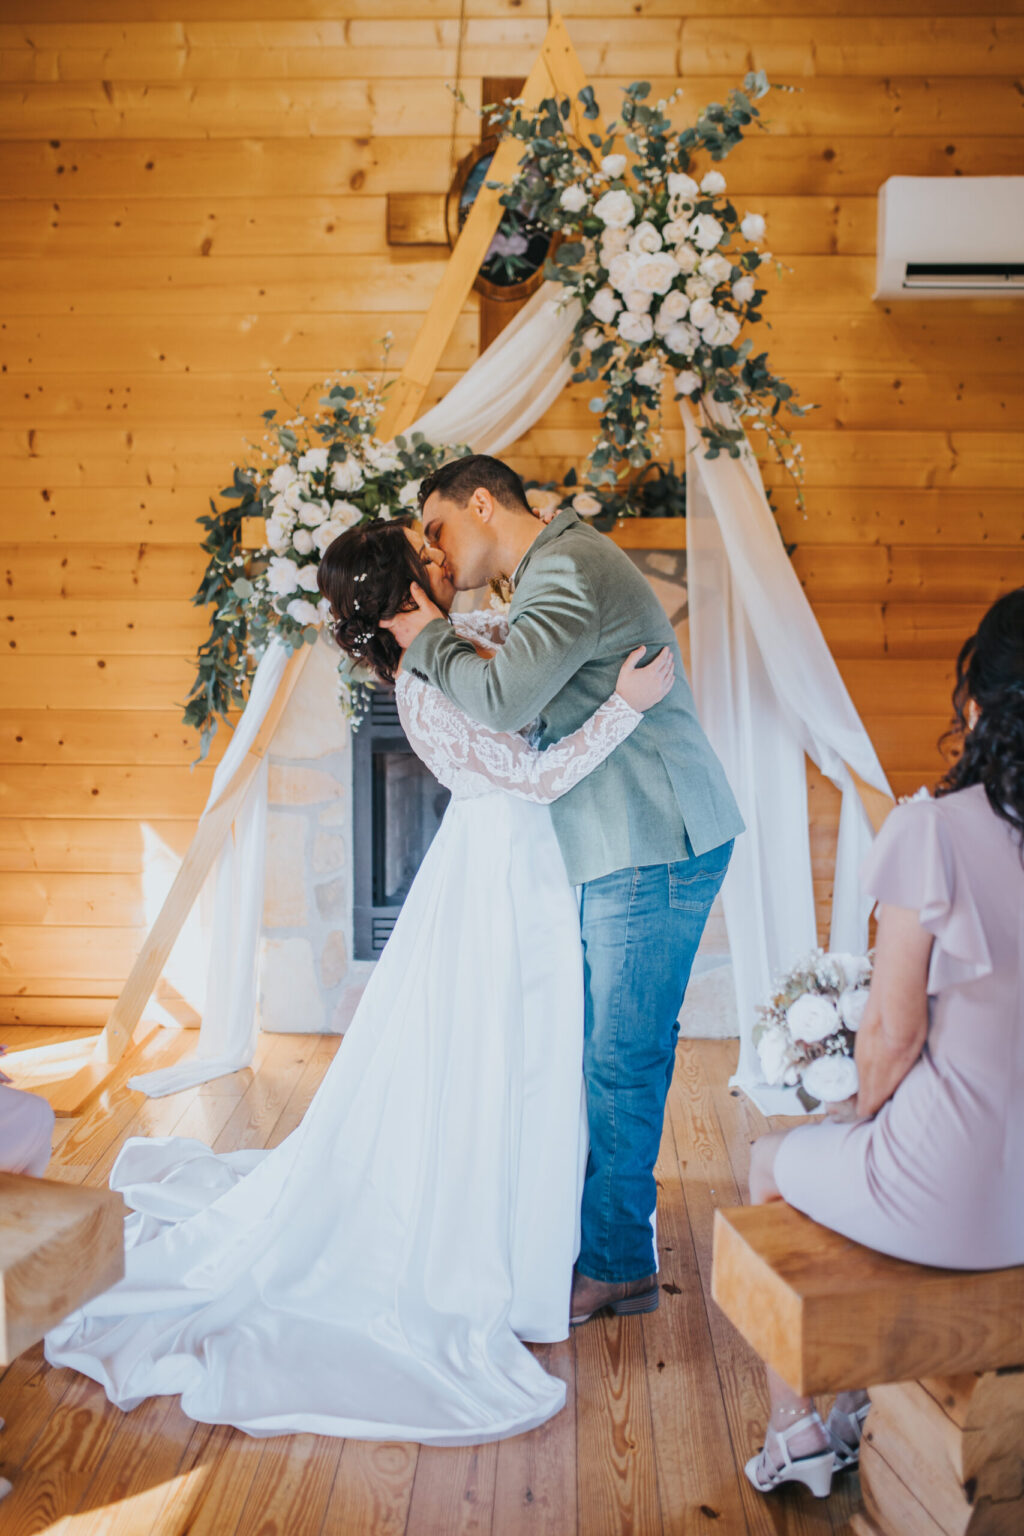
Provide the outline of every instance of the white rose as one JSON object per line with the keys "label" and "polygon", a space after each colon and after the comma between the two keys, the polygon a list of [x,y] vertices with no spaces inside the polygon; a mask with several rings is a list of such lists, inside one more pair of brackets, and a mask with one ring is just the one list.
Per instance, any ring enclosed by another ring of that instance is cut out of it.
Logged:
{"label": "white rose", "polygon": [[700,375],[690,370],[684,370],[676,374],[674,382],[678,392],[685,396],[689,396],[698,390],[701,386],[702,381]]}
{"label": "white rose", "polygon": [[699,297],[692,302],[690,308],[690,320],[692,324],[702,330],[714,321],[716,312],[710,299],[705,297]]}
{"label": "white rose", "polygon": [[320,618],[318,606],[306,600],[297,598],[292,600],[287,606],[286,613],[297,622],[305,626],[318,623]]}
{"label": "white rose", "polygon": [[766,230],[766,222],[763,216],[748,211],[744,216],[740,224],[740,230],[747,239],[753,242],[758,242],[764,238]]}
{"label": "white rose", "polygon": [[653,334],[653,323],[649,314],[634,314],[627,310],[618,317],[618,331],[624,340],[633,344],[643,344],[650,340]]}
{"label": "white rose", "polygon": [[335,489],[344,493],[358,489],[364,484],[364,476],[362,468],[355,459],[345,459],[334,463],[332,473],[332,483]]}
{"label": "white rose", "polygon": [[328,459],[328,450],[324,448],[315,448],[309,450],[300,456],[297,462],[298,471],[305,473],[322,473],[326,471]]}
{"label": "white rose", "polygon": [[616,179],[622,176],[626,168],[628,158],[623,154],[611,154],[603,157],[600,163],[601,172],[609,179]]}
{"label": "white rose", "polygon": [[760,253],[759,258],[759,265],[767,265],[772,259],[772,252],[767,250]]}
{"label": "white rose", "polygon": [[329,599],[322,596],[315,608],[321,622],[325,624],[329,624],[333,622],[333,615]]}
{"label": "white rose", "polygon": [[683,173],[670,173],[666,180],[667,191],[670,198],[687,199],[695,199],[699,191],[698,184],[691,177]]}
{"label": "white rose", "polygon": [[681,272],[688,274],[693,272],[697,266],[699,259],[698,253],[692,245],[681,243],[675,246],[673,253]]}
{"label": "white rose", "polygon": [[610,287],[605,286],[597,291],[590,301],[589,308],[599,321],[606,323],[611,323],[621,307],[621,302],[617,296]]}
{"label": "white rose", "polygon": [[700,335],[695,326],[685,320],[674,324],[665,335],[664,339],[669,351],[684,356],[692,354],[700,343]]}
{"label": "white rose", "polygon": [[588,201],[587,194],[583,187],[577,184],[572,184],[564,189],[559,198],[560,206],[565,210],[572,213],[577,213],[585,207]]}
{"label": "white rose", "polygon": [[691,300],[710,297],[713,291],[713,285],[707,277],[699,275],[692,275],[687,279],[685,287],[686,293]]}
{"label": "white rose", "polygon": [[634,373],[634,381],[641,386],[656,389],[660,388],[663,377],[663,367],[659,358],[655,356],[649,359]]}
{"label": "white rose", "polygon": [[314,535],[308,528],[299,527],[295,532],[292,538],[292,546],[298,553],[305,555],[310,554],[314,546]]}
{"label": "white rose", "polygon": [[284,526],[276,517],[272,516],[266,520],[265,533],[267,546],[278,554],[282,554],[289,548],[290,532],[289,528]]}
{"label": "white rose", "polygon": [[853,988],[861,986],[867,982],[871,974],[871,961],[865,956],[844,952],[831,952],[827,957],[839,971],[846,987]]}
{"label": "white rose", "polygon": [[322,556],[331,543],[344,531],[343,525],[332,519],[320,525],[315,531],[313,536],[318,553]]}
{"label": "white rose", "polygon": [[732,265],[728,259],[719,253],[714,253],[704,258],[700,263],[699,271],[716,285],[725,282],[731,277]]}
{"label": "white rose", "polygon": [[399,492],[399,503],[405,507],[412,507],[417,505],[419,489],[422,482],[421,480],[409,481]]}
{"label": "white rose", "polygon": [[652,299],[651,293],[640,289],[630,289],[624,295],[626,308],[633,313],[645,314],[650,310]]}
{"label": "white rose", "polygon": [[770,1085],[776,1085],[782,1082],[789,1059],[789,1048],[784,1031],[777,1029],[765,1029],[758,1042],[757,1050],[765,1082]]}
{"label": "white rose", "polygon": [[623,189],[616,189],[606,193],[594,206],[594,214],[607,226],[622,229],[631,224],[635,216],[634,204],[628,192]]}
{"label": "white rose", "polygon": [[713,346],[724,346],[731,345],[738,335],[741,328],[741,324],[737,316],[729,312],[717,311],[713,324],[704,329],[703,333],[706,341]]}
{"label": "white rose", "polygon": [[840,1026],[839,1014],[832,1002],[822,995],[811,993],[805,993],[796,999],[785,1012],[792,1038],[808,1043],[819,1042],[836,1033]]}
{"label": "white rose", "polygon": [[864,987],[846,988],[839,996],[838,1006],[843,1022],[850,1031],[856,1033],[862,1023],[869,996],[869,989]]}
{"label": "white rose", "polygon": [[662,230],[662,239],[665,244],[675,245],[685,240],[689,231],[689,220],[685,218],[675,218],[665,224]]}
{"label": "white rose", "polygon": [[639,258],[632,253],[627,251],[614,256],[608,266],[609,281],[612,287],[620,292],[635,286],[635,272]]}
{"label": "white rose", "polygon": [[859,1077],[856,1065],[850,1057],[843,1055],[825,1055],[812,1061],[803,1072],[803,1084],[808,1094],[824,1103],[839,1103],[853,1096],[859,1089]]}
{"label": "white rose", "polygon": [[286,506],[292,511],[297,511],[303,506],[303,492],[305,488],[300,480],[296,477],[285,489],[283,493],[283,499]]}
{"label": "white rose", "polygon": [[277,493],[283,492],[296,478],[296,471],[289,462],[278,466],[273,472],[270,479],[270,485],[272,490]]}
{"label": "white rose", "polygon": [[401,459],[395,451],[371,439],[366,446],[366,457],[375,468],[382,473],[397,470],[401,465]]}
{"label": "white rose", "polygon": [[663,298],[659,307],[655,330],[662,334],[675,321],[685,318],[690,302],[685,293],[678,289],[671,289]]}
{"label": "white rose", "polygon": [[745,304],[754,298],[755,284],[753,279],[749,274],[737,279],[732,286],[732,293],[736,303]]}
{"label": "white rose", "polygon": [[590,327],[583,334],[581,338],[582,344],[586,349],[592,353],[605,342],[605,338],[604,333],[597,327]]}
{"label": "white rose", "polygon": [[582,517],[591,517],[597,515],[601,510],[601,503],[593,494],[586,492],[580,492],[573,496],[571,504],[573,509]]}
{"label": "white rose", "polygon": [[629,241],[629,250],[636,254],[651,254],[660,250],[663,244],[662,237],[655,225],[647,219],[637,225]]}
{"label": "white rose", "polygon": [[295,521],[295,512],[286,499],[285,493],[275,495],[271,502],[272,515],[286,528],[293,526]]}
{"label": "white rose", "polygon": [[715,195],[723,193],[726,189],[726,182],[724,177],[719,171],[711,170],[706,173],[700,182],[700,190],[709,195]]}
{"label": "white rose", "polygon": [[724,226],[712,215],[704,213],[696,216],[692,222],[690,230],[690,235],[698,248],[704,251],[710,251],[718,244],[724,233]]}
{"label": "white rose", "polygon": [[340,499],[335,501],[331,509],[331,521],[337,523],[342,531],[354,526],[361,521],[363,515],[358,507],[346,500]]}
{"label": "white rose", "polygon": [[636,259],[635,274],[635,286],[652,293],[666,294],[679,273],[678,264],[669,252],[663,251],[657,253],[641,256]]}
{"label": "white rose", "polygon": [[317,564],[309,564],[298,567],[297,572],[297,584],[301,589],[311,592],[318,591],[317,570]]}
{"label": "white rose", "polygon": [[267,572],[267,583],[271,592],[278,596],[287,595],[297,590],[299,585],[297,565],[286,557],[275,556],[270,560]]}
{"label": "white rose", "polygon": [[302,502],[299,512],[299,519],[309,527],[319,526],[329,515],[330,510],[329,504],[319,501]]}
{"label": "white rose", "polygon": [[601,256],[603,264],[607,266],[611,259],[616,255],[627,250],[629,245],[629,233],[628,229],[612,228],[605,228],[601,238]]}

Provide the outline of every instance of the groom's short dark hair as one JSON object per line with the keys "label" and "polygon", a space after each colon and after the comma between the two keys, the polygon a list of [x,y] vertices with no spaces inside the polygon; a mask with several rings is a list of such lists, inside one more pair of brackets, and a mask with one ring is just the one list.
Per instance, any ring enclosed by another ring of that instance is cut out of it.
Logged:
{"label": "groom's short dark hair", "polygon": [[445,463],[424,478],[418,492],[418,504],[421,512],[428,497],[436,490],[460,505],[465,505],[476,488],[485,488],[502,505],[511,509],[531,512],[521,478],[508,464],[490,455],[472,454]]}

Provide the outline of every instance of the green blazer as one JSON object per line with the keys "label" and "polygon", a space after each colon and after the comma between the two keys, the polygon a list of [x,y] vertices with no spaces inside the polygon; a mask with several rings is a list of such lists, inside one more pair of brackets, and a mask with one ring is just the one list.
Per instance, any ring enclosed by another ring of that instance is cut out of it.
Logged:
{"label": "green blazer", "polygon": [[687,859],[686,833],[697,856],[734,838],[744,825],[723,770],[700,725],[673,630],[651,587],[624,553],[570,510],[561,512],[540,533],[519,566],[506,643],[491,660],[483,659],[441,619],[427,626],[409,648],[403,664],[439,688],[468,715],[495,730],[514,732],[539,718],[545,747],[578,729],[613,691],[622,661],[637,645],[647,645],[649,658],[665,644],[675,653],[676,677],[673,689],[602,764],[550,807],[570,881],[576,885],[625,868]]}

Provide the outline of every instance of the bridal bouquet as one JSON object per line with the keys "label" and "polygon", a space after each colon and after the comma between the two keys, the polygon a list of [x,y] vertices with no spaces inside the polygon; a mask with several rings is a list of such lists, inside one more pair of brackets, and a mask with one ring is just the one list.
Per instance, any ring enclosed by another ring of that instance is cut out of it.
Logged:
{"label": "bridal bouquet", "polygon": [[752,1032],[765,1080],[769,1085],[797,1086],[805,1103],[841,1102],[858,1092],[858,1075],[853,1055],[856,1034],[864,1015],[872,970],[871,957],[840,953],[828,954],[819,948],[805,957],[778,981],[770,1002],[758,1008],[759,1021]]}

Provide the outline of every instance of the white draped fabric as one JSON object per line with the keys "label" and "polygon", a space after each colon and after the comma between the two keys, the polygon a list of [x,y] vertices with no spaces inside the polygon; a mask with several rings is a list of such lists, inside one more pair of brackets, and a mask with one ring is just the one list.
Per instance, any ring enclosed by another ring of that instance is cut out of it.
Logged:
{"label": "white draped fabric", "polygon": [[[842,791],[830,942],[833,950],[864,952],[871,902],[859,891],[858,868],[874,834],[849,769],[879,791],[892,792],[779,536],[753,454],[746,448],[740,459],[706,459],[697,414],[685,403],[682,412],[687,438],[687,530],[692,682],[702,723],[725,768],[748,829],[737,841],[722,895],[737,997],[742,1046],[736,1080],[767,1113],[800,1112],[792,1091],[765,1088],[751,1034],[757,1004],[767,998],[773,978],[817,943],[804,754]],[[732,414],[712,405],[723,425],[740,425]]]}
{"label": "white draped fabric", "polygon": [[[228,839],[210,878],[202,907],[212,907],[212,922],[207,930],[208,954],[206,997],[197,1051],[183,1063],[132,1077],[129,1085],[152,1096],[162,1096],[238,1070],[252,1061],[257,1035],[256,996],[258,944],[264,889],[264,859],[267,813],[267,765],[263,761],[236,817],[234,839]],[[571,372],[567,348],[579,313],[577,300],[560,306],[560,285],[547,281],[438,404],[405,431],[421,431],[432,444],[467,442],[478,452],[498,453],[522,436],[561,393]],[[252,746],[288,661],[285,648],[273,640],[258,665],[245,710],[213,780],[206,815]]]}

